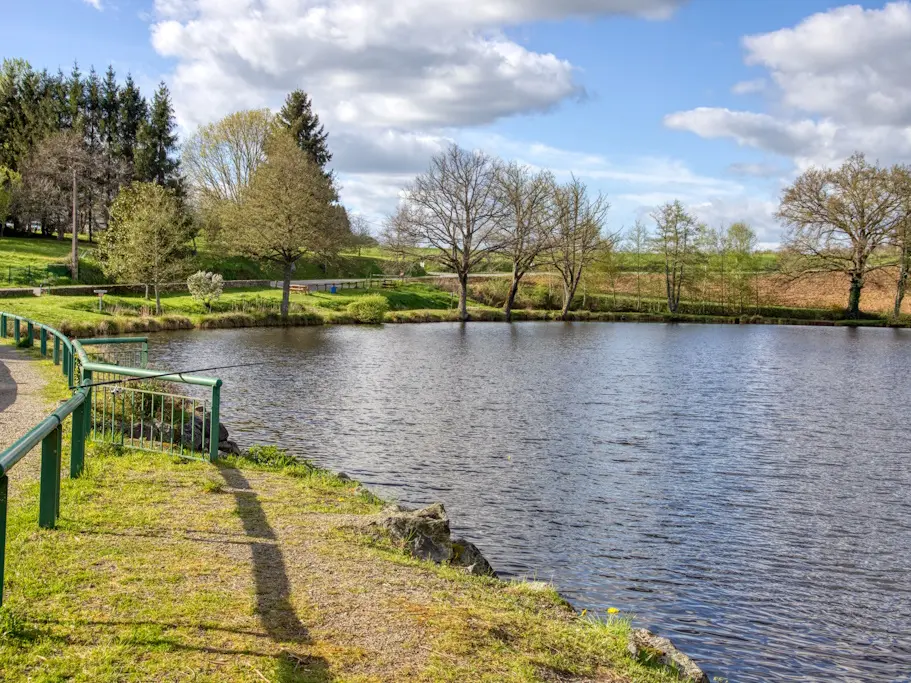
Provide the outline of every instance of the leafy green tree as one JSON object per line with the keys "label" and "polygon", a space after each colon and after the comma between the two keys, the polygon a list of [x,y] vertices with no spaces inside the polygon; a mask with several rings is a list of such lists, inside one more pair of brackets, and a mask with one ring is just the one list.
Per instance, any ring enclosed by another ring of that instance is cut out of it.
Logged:
{"label": "leafy green tree", "polygon": [[151,182],[177,190],[180,185],[178,150],[178,139],[176,131],[176,122],[169,92],[163,81],[159,86],[154,96],[147,121],[143,122],[138,136],[139,149],[135,159],[135,177],[142,182]]}
{"label": "leafy green tree", "polygon": [[120,191],[111,208],[111,228],[103,233],[99,249],[104,272],[119,281],[144,283],[154,287],[156,314],[161,314],[160,287],[181,278],[187,270],[187,232],[179,201],[174,191],[156,183],[134,183]]}
{"label": "leafy green tree", "polygon": [[750,301],[756,269],[755,256],[757,244],[757,237],[752,228],[746,222],[735,222],[729,226],[726,235],[726,239],[729,255],[729,265],[730,291],[740,313],[744,313],[746,301]]}
{"label": "leafy green tree", "polygon": [[309,155],[298,148],[294,139],[289,134],[279,133],[271,138],[266,149],[266,161],[257,167],[247,187],[241,192],[240,200],[224,215],[236,250],[255,259],[279,264],[283,272],[282,318],[288,318],[291,281],[295,264],[307,254],[323,254],[334,249],[338,251],[349,239],[347,220],[342,220],[344,213],[337,203],[337,194],[331,182]]}
{"label": "leafy green tree", "polygon": [[21,175],[15,171],[0,165],[0,237],[3,236],[13,197],[18,188],[21,183]]}
{"label": "leafy green tree", "polygon": [[328,150],[328,134],[321,123],[317,114],[313,112],[311,98],[302,90],[295,90],[288,95],[283,106],[278,115],[279,124],[289,131],[300,149],[307,153],[314,162],[324,171],[332,158],[332,154]]}

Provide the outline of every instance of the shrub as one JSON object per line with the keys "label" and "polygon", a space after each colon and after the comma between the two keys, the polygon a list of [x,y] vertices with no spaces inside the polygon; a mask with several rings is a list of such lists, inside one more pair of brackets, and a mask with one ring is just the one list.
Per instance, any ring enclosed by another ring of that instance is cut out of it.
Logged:
{"label": "shrub", "polygon": [[210,312],[213,303],[219,299],[222,293],[224,285],[223,277],[219,274],[204,271],[200,271],[188,277],[187,282],[189,291],[194,300],[201,302]]}
{"label": "shrub", "polygon": [[385,315],[389,309],[389,303],[387,298],[381,295],[371,295],[362,297],[348,305],[347,311],[358,323],[373,324],[380,324],[384,321]]}

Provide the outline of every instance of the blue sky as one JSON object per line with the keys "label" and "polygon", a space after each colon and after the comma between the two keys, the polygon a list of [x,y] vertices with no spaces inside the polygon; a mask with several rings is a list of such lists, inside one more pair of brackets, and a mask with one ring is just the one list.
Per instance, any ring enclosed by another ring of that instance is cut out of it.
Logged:
{"label": "blue sky", "polygon": [[346,203],[378,224],[395,203],[397,191],[449,139],[566,174],[574,172],[611,197],[614,230],[644,216],[658,203],[678,196],[710,224],[745,219],[755,224],[763,242],[774,245],[781,233],[772,216],[780,188],[807,165],[836,163],[857,148],[885,161],[905,161],[911,154],[911,48],[911,7],[905,2],[838,3],[815,0],[401,0],[38,0],[5,8],[3,57],[24,57],[37,67],[69,69],[74,59],[102,71],[110,62],[122,77],[129,70],[148,93],[159,79],[171,85],[183,131],[242,107],[279,105],[285,91],[301,86],[311,92],[330,132]]}

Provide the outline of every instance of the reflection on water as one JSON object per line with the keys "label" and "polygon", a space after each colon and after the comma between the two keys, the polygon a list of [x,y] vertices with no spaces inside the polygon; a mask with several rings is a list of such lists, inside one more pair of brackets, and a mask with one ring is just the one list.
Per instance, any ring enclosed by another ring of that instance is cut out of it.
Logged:
{"label": "reflection on water", "polygon": [[266,360],[267,367],[224,370],[223,417],[240,443],[275,443],[361,480],[382,495],[412,504],[444,501],[458,531],[475,541],[502,574],[550,579],[578,606],[600,611],[612,606],[634,614],[638,622],[671,637],[711,673],[732,681],[908,681],[911,670],[911,484],[907,427],[911,421],[911,334],[905,331],[802,328],[530,323],[240,330],[165,334],[153,338],[152,355],[157,365],[172,368]]}

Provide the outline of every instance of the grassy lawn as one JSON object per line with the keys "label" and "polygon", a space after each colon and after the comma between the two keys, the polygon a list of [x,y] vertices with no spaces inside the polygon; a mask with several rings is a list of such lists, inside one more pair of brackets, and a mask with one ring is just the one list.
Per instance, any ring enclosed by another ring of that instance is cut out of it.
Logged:
{"label": "grassy lawn", "polygon": [[[99,445],[89,449],[84,477],[62,481],[61,518],[55,531],[37,528],[37,452],[17,465],[10,495],[4,608],[0,609],[0,681],[228,681],[320,682],[439,681],[596,681],[654,683],[678,680],[668,672],[633,661],[624,651],[630,623],[622,617],[600,620],[576,614],[547,584],[514,582],[472,576],[459,569],[417,561],[370,525],[384,504],[354,483],[303,463],[282,466],[233,457],[215,465]],[[58,369],[41,360],[48,377],[49,398],[60,398]],[[67,472],[68,444],[64,443],[64,468]]]}
{"label": "grassy lawn", "polygon": [[[162,324],[147,326],[154,309],[154,302],[145,300],[141,295],[107,295],[104,300],[104,312],[99,314],[97,297],[92,296],[65,296],[55,295],[0,298],[0,310],[29,317],[73,334],[113,333],[131,330],[177,329],[198,326],[242,326],[246,323],[254,324],[277,317],[282,294],[278,288],[248,288],[226,290],[211,312],[187,294],[176,293],[162,295],[163,317],[156,319]],[[352,302],[365,295],[380,294],[386,297],[392,312],[417,311],[447,311],[457,304],[450,293],[427,285],[409,284],[392,289],[344,290],[337,293],[315,292],[308,295],[293,293],[291,312],[297,318],[296,322],[313,324],[346,322],[346,308]]]}
{"label": "grassy lawn", "polygon": [[[0,287],[39,284],[45,281],[55,285],[72,284],[69,276],[58,276],[47,280],[47,265],[69,262],[71,244],[68,236],[63,242],[54,238],[17,236],[0,238]],[[204,239],[197,239],[197,252],[189,268],[218,272],[226,279],[276,279],[280,276],[278,270],[268,264],[261,264],[243,256],[225,255],[225,249],[207,245]],[[315,261],[303,258],[299,263],[295,275],[296,279],[357,278],[382,273],[381,263],[389,257],[381,248],[363,250],[361,255],[354,253],[342,253],[335,266],[324,269]],[[80,236],[80,258],[86,261],[83,265],[87,278],[80,278],[90,284],[104,282],[105,278],[91,259],[91,251],[94,246],[88,242],[86,236]],[[28,279],[28,269],[32,270],[32,278]]]}

